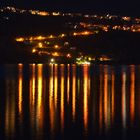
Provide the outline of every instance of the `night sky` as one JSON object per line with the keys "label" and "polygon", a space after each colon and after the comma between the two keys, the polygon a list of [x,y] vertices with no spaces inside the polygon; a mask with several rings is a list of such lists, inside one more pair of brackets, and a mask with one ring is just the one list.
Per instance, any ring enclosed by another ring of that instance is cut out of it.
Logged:
{"label": "night sky", "polygon": [[69,11],[94,13],[99,14],[105,13],[116,14],[125,15],[140,16],[140,6],[139,2],[140,0],[0,0],[1,2],[0,1],[1,6],[9,5],[11,6],[15,6],[21,8],[32,8],[37,9],[52,10]]}

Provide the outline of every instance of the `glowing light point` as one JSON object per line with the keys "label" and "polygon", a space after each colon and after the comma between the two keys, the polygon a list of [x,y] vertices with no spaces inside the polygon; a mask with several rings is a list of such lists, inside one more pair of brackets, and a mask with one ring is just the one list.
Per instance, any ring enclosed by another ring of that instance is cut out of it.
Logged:
{"label": "glowing light point", "polygon": [[57,49],[60,47],[57,45],[53,46]]}
{"label": "glowing light point", "polygon": [[51,57],[50,64],[54,64],[55,60],[52,58]]}
{"label": "glowing light point", "polygon": [[61,36],[62,38],[66,36],[65,34],[61,34]]}
{"label": "glowing light point", "polygon": [[19,42],[23,42],[24,40],[24,38],[20,37],[21,38],[17,38],[16,41]]}
{"label": "glowing light point", "polygon": [[44,45],[40,42],[41,43],[38,43],[39,48],[42,48],[43,46]]}
{"label": "glowing light point", "polygon": [[67,56],[69,58],[71,58],[71,54],[68,53]]}
{"label": "glowing light point", "polygon": [[32,53],[35,53],[36,51],[36,49],[32,49]]}
{"label": "glowing light point", "polygon": [[75,32],[72,34],[75,36],[78,34]]}
{"label": "glowing light point", "polygon": [[57,52],[55,52],[51,55],[55,56],[59,56]]}

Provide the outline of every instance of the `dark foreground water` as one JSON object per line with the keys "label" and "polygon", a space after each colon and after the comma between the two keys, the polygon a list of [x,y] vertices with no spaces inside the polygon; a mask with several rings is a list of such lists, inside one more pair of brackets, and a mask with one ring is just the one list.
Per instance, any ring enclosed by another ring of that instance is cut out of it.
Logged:
{"label": "dark foreground water", "polygon": [[107,65],[91,65],[93,66],[85,65],[81,66],[71,65],[55,65],[33,64],[25,64],[10,65],[0,65],[0,140],[5,139],[25,139],[23,140],[31,139],[35,140],[48,139],[111,139],[135,139],[140,137],[140,66],[130,65],[113,66]]}

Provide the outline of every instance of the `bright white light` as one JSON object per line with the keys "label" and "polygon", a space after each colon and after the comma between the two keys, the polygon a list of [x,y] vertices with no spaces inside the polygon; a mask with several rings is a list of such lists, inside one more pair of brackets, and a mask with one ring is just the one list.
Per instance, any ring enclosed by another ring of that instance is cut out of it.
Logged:
{"label": "bright white light", "polygon": [[49,61],[54,62],[54,59],[53,58]]}

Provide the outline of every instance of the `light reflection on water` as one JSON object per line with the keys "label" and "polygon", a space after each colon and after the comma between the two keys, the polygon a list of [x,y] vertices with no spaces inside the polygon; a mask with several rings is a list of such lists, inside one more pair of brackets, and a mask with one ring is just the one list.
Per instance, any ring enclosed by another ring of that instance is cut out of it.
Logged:
{"label": "light reflection on water", "polygon": [[87,134],[88,130],[88,117],[89,113],[88,104],[90,96],[90,92],[89,94],[90,90],[90,86],[89,71],[89,66],[87,65],[86,64],[83,68],[83,78],[84,76],[83,81],[84,81],[83,86],[83,95],[84,93],[83,97],[84,95],[83,100],[83,116],[84,126],[85,134]]}
{"label": "light reflection on water", "polygon": [[1,138],[14,139],[64,139],[78,138],[85,139],[83,138],[89,139],[94,138],[101,139],[105,137],[118,138],[125,139],[135,135],[137,137],[140,127],[140,101],[139,103],[140,95],[140,66],[131,65],[125,66],[119,66],[99,65],[95,66],[85,65],[81,66],[71,65],[65,65],[63,64],[59,65],[31,64],[27,65],[21,64],[16,65],[6,65],[0,66],[3,71],[0,81],[2,84],[4,81],[4,85],[1,89],[0,100],[1,101],[0,114],[0,134]]}

